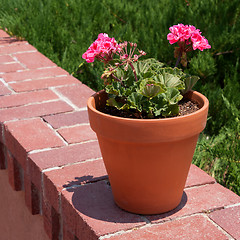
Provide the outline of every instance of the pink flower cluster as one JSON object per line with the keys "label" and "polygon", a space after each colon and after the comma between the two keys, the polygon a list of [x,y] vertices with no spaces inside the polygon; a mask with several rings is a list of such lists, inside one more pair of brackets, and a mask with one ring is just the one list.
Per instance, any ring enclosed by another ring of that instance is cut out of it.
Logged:
{"label": "pink flower cluster", "polygon": [[170,44],[173,44],[179,41],[181,42],[185,42],[187,45],[192,44],[193,51],[194,50],[198,49],[202,51],[205,49],[208,49],[212,47],[208,44],[208,40],[204,37],[201,34],[200,30],[191,25],[187,25],[179,24],[171,27],[169,29],[171,33],[170,32],[167,36],[167,40],[168,39]]}
{"label": "pink flower cluster", "polygon": [[94,62],[95,58],[97,58],[102,61],[105,62],[107,62],[111,60],[113,56],[113,54],[119,51],[119,46],[114,38],[110,38],[107,33],[101,33],[97,36],[99,37],[92,43],[88,49],[82,56],[82,58],[86,60],[89,63]]}

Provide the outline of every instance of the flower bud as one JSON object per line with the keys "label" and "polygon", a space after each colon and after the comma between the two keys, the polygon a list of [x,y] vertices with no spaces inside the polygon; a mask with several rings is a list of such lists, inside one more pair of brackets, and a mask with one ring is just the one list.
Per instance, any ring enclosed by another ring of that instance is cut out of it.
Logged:
{"label": "flower bud", "polygon": [[135,54],[134,57],[134,61],[137,61],[139,57],[139,56]]}

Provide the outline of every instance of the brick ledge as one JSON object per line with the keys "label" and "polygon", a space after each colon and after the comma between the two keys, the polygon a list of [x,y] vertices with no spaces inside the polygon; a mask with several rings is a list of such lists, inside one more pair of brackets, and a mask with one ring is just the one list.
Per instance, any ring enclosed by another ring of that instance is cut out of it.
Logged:
{"label": "brick ledge", "polygon": [[174,211],[160,215],[144,216],[128,213],[118,208],[114,203],[99,148],[95,133],[90,129],[86,108],[86,101],[94,92],[48,59],[25,41],[20,41],[7,35],[4,31],[0,30],[0,169],[8,169],[9,183],[15,191],[24,191],[26,205],[32,214],[42,214],[44,221],[44,228],[50,239],[76,240],[81,239],[176,239],[240,239],[240,197],[220,185],[211,177],[197,167],[192,164],[181,203]]}

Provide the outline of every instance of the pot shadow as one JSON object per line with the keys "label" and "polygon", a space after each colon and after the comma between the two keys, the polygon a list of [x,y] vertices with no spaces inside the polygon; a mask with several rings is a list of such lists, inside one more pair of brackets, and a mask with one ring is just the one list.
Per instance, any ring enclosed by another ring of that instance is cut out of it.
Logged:
{"label": "pot shadow", "polygon": [[10,37],[3,37],[3,39],[2,37],[0,41],[2,45],[3,44],[9,44],[17,42],[24,41],[23,39],[19,39],[12,37],[8,38]]}
{"label": "pot shadow", "polygon": [[72,190],[67,188],[75,187],[86,184],[91,183],[92,183],[102,180],[106,179],[106,180],[108,179],[108,175],[98,176],[100,177],[95,177],[91,175],[84,175],[86,176],[79,177],[75,177],[73,181],[69,181],[61,187],[66,188],[68,189],[65,189],[69,192],[72,192],[70,191]]}
{"label": "pot shadow", "polygon": [[[115,204],[111,188],[109,182],[106,178],[99,181],[94,180],[93,176],[84,176],[79,178],[75,181],[70,183],[71,187],[65,190],[72,193],[72,203],[74,207],[83,218],[90,218],[106,222],[121,223],[140,223],[145,222],[146,218],[142,216],[147,217],[154,218],[154,220],[168,218],[181,210],[186,205],[188,197],[184,191],[180,204],[176,208],[168,212],[160,214],[150,215],[143,215],[131,213],[121,209]],[[82,182],[81,186],[76,186],[76,182],[78,184]]]}

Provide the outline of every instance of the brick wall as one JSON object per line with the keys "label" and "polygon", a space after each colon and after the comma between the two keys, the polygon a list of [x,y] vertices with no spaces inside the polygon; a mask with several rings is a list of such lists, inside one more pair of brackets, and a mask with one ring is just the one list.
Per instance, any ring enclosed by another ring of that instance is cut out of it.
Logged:
{"label": "brick wall", "polygon": [[40,215],[32,215],[28,210],[25,204],[24,191],[14,191],[10,185],[9,186],[8,175],[7,170],[1,170],[0,173],[0,234],[0,239],[3,240],[33,240],[31,239],[38,240],[50,240],[46,233],[43,226],[43,217]]}
{"label": "brick wall", "polygon": [[[89,125],[86,106],[86,101],[94,92],[48,59],[27,42],[17,40],[8,36],[4,31],[0,30],[0,173],[7,172],[9,185],[5,182],[7,178],[0,178],[0,192],[10,186],[14,190],[22,194],[26,208],[42,227],[42,231],[51,239],[78,240],[87,239],[227,239],[240,238],[240,197],[216,183],[214,179],[195,166],[191,166],[182,201],[178,208],[166,214],[146,216],[131,214],[121,210],[114,203],[95,133],[91,129]],[[0,228],[0,240],[2,231],[17,231],[9,220],[4,229]],[[5,201],[6,195],[0,195],[1,201]],[[14,212],[9,212],[14,218],[18,219]],[[0,214],[5,211],[0,205]],[[31,220],[34,225],[35,220]]]}

